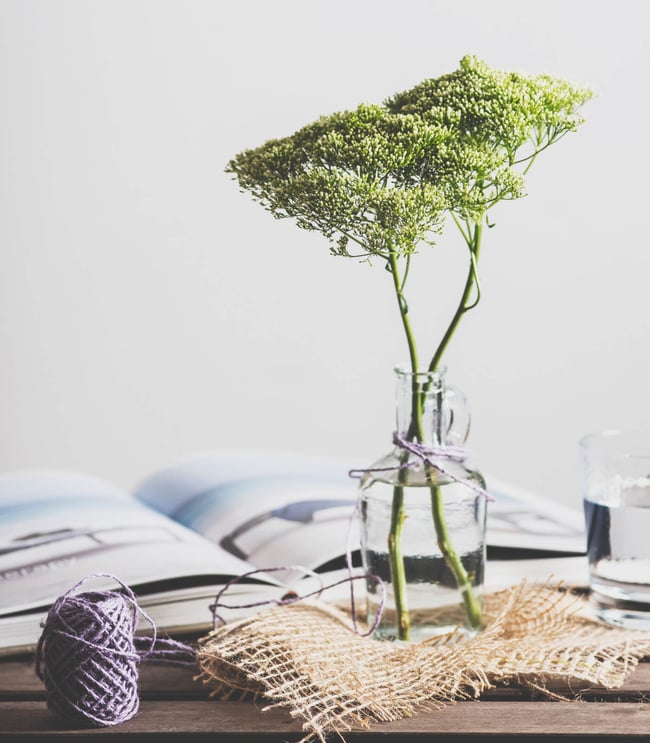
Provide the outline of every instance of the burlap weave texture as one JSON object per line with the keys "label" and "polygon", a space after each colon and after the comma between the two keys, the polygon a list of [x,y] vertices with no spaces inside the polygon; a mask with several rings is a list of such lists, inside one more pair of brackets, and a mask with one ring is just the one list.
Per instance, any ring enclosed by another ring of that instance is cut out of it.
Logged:
{"label": "burlap weave texture", "polygon": [[507,680],[545,691],[552,680],[618,689],[641,658],[650,654],[650,633],[628,631],[598,624],[584,615],[584,601],[555,585],[529,586],[525,583],[485,597],[486,629],[475,637],[461,641],[453,635],[420,643],[379,642],[353,633],[348,615],[326,604],[301,602],[269,609],[218,629],[201,640],[198,652],[199,678],[218,699],[249,693],[269,700],[268,707],[281,706],[302,722],[307,739],[325,740],[330,733],[340,733],[375,722],[395,720],[460,700],[479,696],[485,689]]}

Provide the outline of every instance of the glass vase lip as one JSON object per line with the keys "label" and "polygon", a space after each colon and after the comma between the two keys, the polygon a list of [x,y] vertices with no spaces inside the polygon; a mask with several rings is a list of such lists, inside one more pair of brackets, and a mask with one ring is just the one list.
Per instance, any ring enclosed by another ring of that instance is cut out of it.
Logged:
{"label": "glass vase lip", "polygon": [[426,381],[437,381],[441,383],[446,379],[447,366],[441,366],[434,370],[419,370],[414,372],[409,364],[405,362],[396,365],[393,370],[399,380],[400,379],[405,378]]}

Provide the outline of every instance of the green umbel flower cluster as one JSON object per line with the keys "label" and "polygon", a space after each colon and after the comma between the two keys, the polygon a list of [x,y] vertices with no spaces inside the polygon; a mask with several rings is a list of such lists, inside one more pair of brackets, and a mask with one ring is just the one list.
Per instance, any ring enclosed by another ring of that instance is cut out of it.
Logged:
{"label": "green umbel flower cluster", "polygon": [[258,148],[242,152],[228,164],[227,171],[235,174],[240,186],[277,218],[292,217],[301,228],[322,232],[336,254],[348,255],[351,241],[365,254],[382,256],[410,254],[441,231],[447,214],[453,214],[465,222],[479,223],[494,203],[524,195],[524,172],[539,152],[582,123],[577,111],[592,92],[546,76],[529,77],[492,69],[474,57],[466,56],[456,72],[423,83],[386,101],[383,105],[360,105],[357,109],[323,117],[288,137],[269,141]]}
{"label": "green umbel flower cluster", "polygon": [[429,234],[440,229],[446,202],[443,188],[432,179],[425,181],[417,175],[421,164],[435,155],[451,137],[448,131],[436,125],[428,124],[416,115],[395,115],[378,106],[361,105],[355,111],[338,113],[320,119],[287,138],[269,141],[259,148],[241,153],[229,165],[229,170],[237,175],[241,188],[249,192],[277,218],[293,217],[300,227],[321,232],[330,240],[334,253],[348,254],[347,247],[351,240],[368,253],[387,257],[391,250],[408,253]]}
{"label": "green umbel flower cluster", "polygon": [[[544,147],[553,143],[568,132],[573,131],[585,120],[576,112],[592,95],[591,91],[546,75],[530,76],[493,69],[474,56],[467,56],[462,59],[458,71],[433,79],[426,80],[412,89],[396,95],[386,102],[386,107],[393,113],[416,114],[433,123],[459,131],[468,141],[485,143],[505,158],[510,166],[527,159]],[[531,149],[523,158],[519,153],[526,145]]]}

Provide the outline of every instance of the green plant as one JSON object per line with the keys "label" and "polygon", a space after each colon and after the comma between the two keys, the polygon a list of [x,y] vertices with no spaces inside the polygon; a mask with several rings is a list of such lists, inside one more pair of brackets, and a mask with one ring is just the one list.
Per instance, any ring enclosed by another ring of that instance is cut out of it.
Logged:
{"label": "green plant", "polygon": [[[292,218],[300,228],[323,233],[335,255],[381,261],[390,272],[413,372],[422,370],[404,291],[412,259],[421,245],[434,245],[449,218],[458,228],[468,251],[467,275],[457,306],[445,332],[428,361],[428,370],[436,370],[461,318],[479,302],[478,261],[485,226],[490,225],[488,214],[496,203],[524,196],[524,177],[540,153],[584,122],[578,111],[592,95],[591,91],[546,75],[531,76],[493,69],[474,56],[465,56],[456,71],[424,82],[385,101],[382,106],[362,104],[355,110],[326,115],[286,138],[270,140],[258,148],[244,151],[232,159],[225,170],[237,177],[240,187],[277,218]],[[472,594],[470,582],[447,537],[441,509],[439,488],[431,486],[432,511],[439,543],[463,593],[469,624],[480,627],[480,606]],[[390,547],[392,579],[401,638],[409,638],[409,617],[400,565],[400,528],[404,496],[399,485],[394,492]],[[420,402],[414,394],[413,415],[409,434],[413,440],[422,441]]]}

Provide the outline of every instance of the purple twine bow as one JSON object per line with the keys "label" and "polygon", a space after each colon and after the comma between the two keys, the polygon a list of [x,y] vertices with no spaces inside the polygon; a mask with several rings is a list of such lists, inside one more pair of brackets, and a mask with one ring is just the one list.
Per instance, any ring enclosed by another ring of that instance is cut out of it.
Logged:
{"label": "purple twine bow", "polygon": [[[209,607],[213,616],[213,629],[217,629],[217,624],[226,625],[226,620],[218,613],[218,609],[249,609],[273,605],[280,606],[287,605],[313,597],[319,598],[323,592],[345,583],[349,583],[350,589],[351,616],[355,633],[362,637],[370,636],[375,632],[381,620],[386,598],[386,589],[384,581],[378,576],[370,574],[353,575],[351,534],[354,521],[358,515],[358,511],[355,507],[351,515],[348,530],[346,550],[346,564],[348,575],[340,580],[324,585],[322,577],[314,571],[299,565],[278,566],[250,571],[232,579],[225,584],[217,594],[214,601]],[[295,570],[311,576],[317,578],[320,584],[319,589],[300,595],[290,592],[278,599],[274,598],[261,600],[243,604],[229,604],[223,603],[222,598],[229,588],[247,578],[258,574],[279,572],[290,570]],[[380,603],[374,620],[368,631],[362,633],[359,629],[357,617],[354,593],[354,582],[358,580],[370,580],[380,587],[382,594]]]}
{"label": "purple twine bow", "polygon": [[[463,447],[451,445],[430,446],[406,439],[397,432],[393,432],[393,441],[394,445],[414,455],[418,460],[429,465],[443,475],[483,496],[489,501],[495,500],[485,488],[466,478],[456,476],[441,464],[440,460],[446,460],[458,463],[464,462],[468,456],[468,451]],[[348,472],[350,477],[358,478],[367,473],[389,471],[417,466],[419,462],[409,461],[396,466],[375,468],[353,469]]]}

